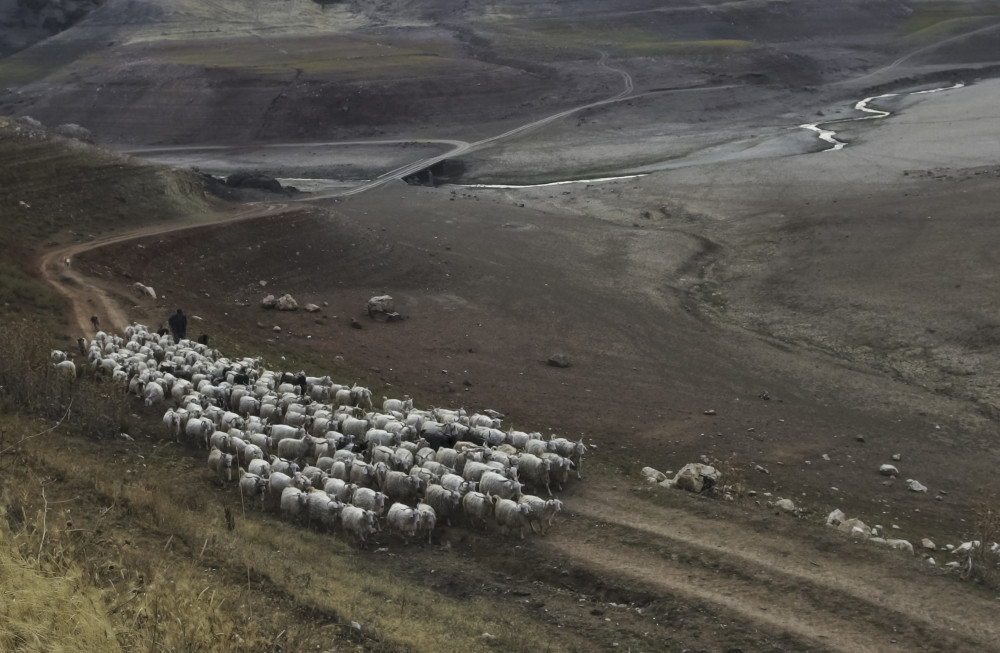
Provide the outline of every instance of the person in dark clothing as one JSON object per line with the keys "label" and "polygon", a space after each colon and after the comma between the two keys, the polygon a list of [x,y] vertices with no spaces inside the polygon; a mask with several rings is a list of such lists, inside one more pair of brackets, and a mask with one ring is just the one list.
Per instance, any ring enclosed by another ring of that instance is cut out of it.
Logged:
{"label": "person in dark clothing", "polygon": [[180,308],[176,313],[169,318],[168,322],[175,344],[186,337],[187,319]]}

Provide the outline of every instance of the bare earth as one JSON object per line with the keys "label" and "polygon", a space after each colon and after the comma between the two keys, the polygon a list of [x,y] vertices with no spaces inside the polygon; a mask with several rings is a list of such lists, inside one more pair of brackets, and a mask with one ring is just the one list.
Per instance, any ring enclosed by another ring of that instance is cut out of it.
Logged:
{"label": "bare earth", "polygon": [[[394,124],[401,141],[424,145],[322,146],[272,134],[280,148],[232,151],[197,151],[198,139],[148,157],[189,164],[209,157],[214,173],[257,164],[276,176],[346,173],[364,192],[301,203],[286,198],[218,218],[52,249],[42,260],[43,273],[71,299],[79,330],[94,312],[118,328],[130,320],[159,326],[178,305],[193,316],[190,334],[208,333],[222,348],[369,384],[378,396],[413,395],[416,404],[499,409],[510,426],[582,439],[591,447],[582,475],[563,495],[567,508],[547,537],[522,542],[445,528],[431,549],[413,553],[412,564],[425,571],[447,554],[456,586],[501,577],[508,588],[544,594],[552,625],[563,626],[571,650],[663,650],[1000,651],[997,591],[961,582],[941,568],[950,555],[918,551],[921,538],[955,545],[971,537],[974,507],[997,498],[997,421],[1000,404],[996,199],[1000,186],[997,132],[1000,82],[975,72],[996,61],[994,24],[976,23],[964,31],[866,58],[821,89],[745,83],[742,77],[683,80],[704,90],[669,90],[633,56],[609,71],[593,52],[573,64],[602,76],[568,98],[477,124],[463,117],[452,133],[442,123]],[[417,187],[378,174],[454,146],[467,167],[463,181],[515,184],[639,174],[618,180],[527,188]],[[638,474],[643,466],[675,471],[705,455],[757,494],[731,503],[650,486]],[[800,123],[854,116],[853,103],[870,95],[931,89],[961,81],[963,88],[875,101],[891,118],[831,126],[848,147],[832,152]],[[853,540],[822,525],[835,507],[915,544],[917,556]],[[258,300],[271,291],[325,306],[317,314],[265,312]],[[390,325],[361,316],[366,298],[391,293],[406,320]],[[619,101],[583,109],[499,140],[497,134],[621,92],[636,87]],[[134,280],[154,286],[161,299],[137,300],[127,289]],[[902,477],[887,482],[877,469],[898,452]],[[768,506],[780,496],[806,509],[800,519]],[[503,609],[518,609],[518,593],[488,597]],[[947,49],[985,38],[977,56]],[[136,150],[170,139],[156,133],[145,143],[123,137]],[[565,370],[544,364],[556,352],[572,361]],[[906,491],[908,477],[931,488],[927,494]]]}

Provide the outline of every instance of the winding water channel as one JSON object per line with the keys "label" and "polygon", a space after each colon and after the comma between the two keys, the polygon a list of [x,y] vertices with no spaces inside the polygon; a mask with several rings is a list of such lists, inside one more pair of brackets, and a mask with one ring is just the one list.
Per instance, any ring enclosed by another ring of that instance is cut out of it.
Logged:
{"label": "winding water channel", "polygon": [[820,151],[825,152],[836,151],[844,148],[849,143],[839,140],[835,137],[836,131],[822,128],[821,126],[885,118],[891,115],[891,112],[871,107],[870,103],[876,100],[904,95],[917,95],[934,93],[962,88],[966,85],[960,82],[948,87],[943,87],[907,93],[891,93],[868,97],[856,103],[853,108],[869,115],[800,125],[800,128],[816,132],[819,139],[831,144],[832,146]]}

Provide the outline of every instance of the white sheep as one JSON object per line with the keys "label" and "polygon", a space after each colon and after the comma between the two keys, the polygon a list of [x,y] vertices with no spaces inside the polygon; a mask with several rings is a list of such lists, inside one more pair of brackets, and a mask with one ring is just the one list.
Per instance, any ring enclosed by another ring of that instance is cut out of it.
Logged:
{"label": "white sheep", "polygon": [[[529,524],[534,532],[534,523],[539,522],[539,531],[543,533],[551,526],[554,517],[562,508],[562,502],[557,499],[552,499],[546,500],[534,495],[524,494],[518,499],[518,503],[523,504],[528,506],[530,510],[528,514]],[[541,527],[543,522],[545,523],[545,528]]]}
{"label": "white sheep", "polygon": [[378,515],[382,514],[385,507],[386,495],[370,488],[359,487],[354,490],[349,503],[362,508],[373,511]]}
{"label": "white sheep", "polygon": [[417,510],[402,503],[392,503],[386,516],[386,522],[389,530],[407,540],[414,537],[417,533],[421,516]]}
{"label": "white sheep", "polygon": [[494,505],[498,498],[496,497],[489,497],[479,492],[472,491],[468,493],[463,497],[462,502],[463,511],[470,523],[480,522],[485,529],[487,519],[493,515]]}
{"label": "white sheep", "polygon": [[75,379],[77,376],[77,369],[74,362],[70,360],[64,360],[53,364],[55,368],[61,374],[70,379]]}
{"label": "white sheep", "polygon": [[248,472],[240,467],[240,476],[239,485],[241,493],[245,498],[252,499],[259,497],[261,510],[264,510],[264,501],[268,486],[267,480],[256,474]]}
{"label": "white sheep", "polygon": [[485,494],[502,498],[516,500],[521,494],[521,486],[520,484],[493,471],[488,471],[481,476],[478,487],[479,491]]}
{"label": "white sheep", "polygon": [[530,526],[529,520],[529,516],[531,509],[528,504],[520,504],[505,498],[500,498],[495,505],[494,514],[497,522],[506,535],[513,529],[517,530],[522,540],[524,539],[524,526]]}
{"label": "white sheep", "polygon": [[379,529],[377,518],[374,512],[351,505],[344,505],[341,512],[341,522],[346,533],[354,538],[363,545],[367,544],[368,538],[377,533]]}
{"label": "white sheep", "polygon": [[208,466],[216,475],[220,483],[232,481],[232,472],[234,464],[234,458],[233,454],[223,453],[219,448],[213,447],[210,452],[208,459]]}
{"label": "white sheep", "polygon": [[458,492],[447,489],[439,485],[429,485],[426,490],[423,501],[434,509],[435,513],[446,520],[449,526],[451,525],[451,516],[457,513],[463,496]]}
{"label": "white sheep", "polygon": [[291,486],[287,486],[282,489],[280,500],[280,510],[294,519],[299,518],[303,513],[307,511],[308,499],[308,494],[297,487]]}

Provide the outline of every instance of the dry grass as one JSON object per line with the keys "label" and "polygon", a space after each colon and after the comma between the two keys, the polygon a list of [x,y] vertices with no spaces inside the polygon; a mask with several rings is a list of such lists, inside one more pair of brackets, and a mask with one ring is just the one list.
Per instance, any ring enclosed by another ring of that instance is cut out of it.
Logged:
{"label": "dry grass", "polygon": [[86,359],[77,359],[77,378],[71,378],[63,371],[55,368],[51,359],[52,343],[45,324],[29,320],[0,323],[0,392],[0,412],[18,412],[53,420],[68,420],[78,432],[90,437],[111,438],[128,429],[130,400],[106,378],[90,372]]}
{"label": "dry grass", "polygon": [[[28,517],[44,513],[42,490],[48,491],[48,529],[42,549],[63,561],[56,575],[74,579],[109,623],[121,650],[182,651],[261,651],[279,643],[287,650],[358,648],[377,651],[510,651],[565,650],[540,623],[526,622],[523,615],[500,609],[490,597],[452,598],[435,591],[420,568],[447,571],[449,558],[414,549],[420,560],[361,552],[340,537],[288,524],[276,515],[242,508],[237,490],[215,488],[199,456],[196,463],[174,446],[149,443],[140,450],[137,444],[96,443],[57,432],[22,442],[15,466],[33,471],[29,482],[12,483],[10,474],[0,475],[0,501],[21,521],[19,547],[37,552],[44,528]],[[224,513],[228,507],[233,515],[231,529]],[[34,626],[51,637],[44,622]],[[18,422],[22,432],[32,423]]]}
{"label": "dry grass", "polygon": [[967,560],[964,574],[965,578],[979,581],[993,588],[1000,589],[1000,549],[994,550],[993,545],[1000,541],[1000,508],[995,504],[984,503],[976,507],[972,540],[977,541],[981,544],[971,550]]}

